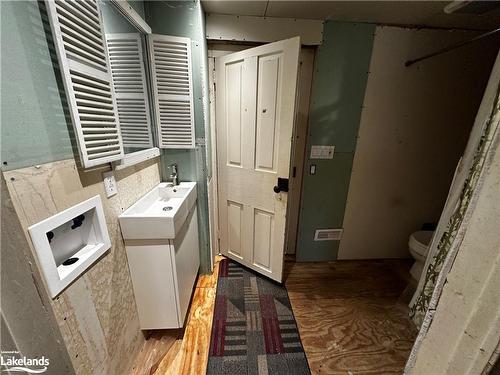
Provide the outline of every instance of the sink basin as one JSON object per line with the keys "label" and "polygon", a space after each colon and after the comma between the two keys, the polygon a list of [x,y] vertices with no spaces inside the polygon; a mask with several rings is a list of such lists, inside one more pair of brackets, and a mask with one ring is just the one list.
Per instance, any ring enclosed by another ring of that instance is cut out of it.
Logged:
{"label": "sink basin", "polygon": [[196,187],[196,182],[183,182],[174,187],[171,183],[161,183],[149,192],[119,216],[120,223],[123,239],[171,239],[175,238],[185,221],[189,213],[196,201],[197,194]]}

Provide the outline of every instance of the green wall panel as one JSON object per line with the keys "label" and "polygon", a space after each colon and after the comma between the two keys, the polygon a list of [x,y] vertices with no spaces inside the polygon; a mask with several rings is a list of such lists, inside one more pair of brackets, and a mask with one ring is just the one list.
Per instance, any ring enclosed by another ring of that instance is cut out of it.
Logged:
{"label": "green wall panel", "polygon": [[[335,153],[332,160],[307,160],[304,170],[297,250],[297,261],[328,261],[337,259],[338,241],[313,242],[315,229],[342,228],[354,152],[356,145],[356,139],[359,126],[371,55],[375,25],[326,21],[324,28],[324,40],[317,53],[314,71],[306,155],[310,156],[311,145],[335,145]],[[309,166],[314,163],[317,167],[315,175],[309,175]]]}
{"label": "green wall panel", "polygon": [[2,47],[1,62],[1,147],[2,169],[7,170],[71,158],[78,154],[73,152],[74,138],[62,82],[44,3],[33,1],[1,1],[1,43]]}
{"label": "green wall panel", "polygon": [[297,251],[297,261],[316,261],[333,260],[337,258],[338,246],[338,241],[325,241],[317,242],[313,241],[315,229],[341,228],[345,209],[353,158],[354,153],[337,153],[332,160],[315,160],[310,163],[316,165],[316,174],[311,177],[311,181],[303,186]]}
{"label": "green wall panel", "polygon": [[[107,34],[110,33],[140,33],[121,13],[109,0],[101,0],[100,3],[101,12],[102,12],[104,32]],[[136,4],[140,4],[137,1]]]}
{"label": "green wall panel", "polygon": [[128,0],[128,2],[133,9],[144,19],[145,19],[145,12],[144,1],[142,0]]}
{"label": "green wall panel", "polygon": [[312,144],[335,144],[335,152],[354,152],[366,85],[373,41],[374,25],[332,22],[325,22],[323,45],[319,46],[315,67],[311,100],[308,146]]}
{"label": "green wall panel", "polygon": [[158,34],[170,35],[191,38],[191,44],[193,81],[196,148],[189,150],[181,150],[163,149],[161,158],[162,162],[162,179],[167,180],[171,172],[168,167],[172,164],[178,164],[180,181],[197,181],[200,248],[201,272],[209,272],[210,258],[210,250],[207,187],[207,179],[210,172],[207,166],[207,156],[205,142],[205,131],[206,127],[204,113],[204,98],[208,97],[206,42],[204,28],[204,17],[199,1],[153,1],[145,3],[146,20],[151,27],[153,33]]}

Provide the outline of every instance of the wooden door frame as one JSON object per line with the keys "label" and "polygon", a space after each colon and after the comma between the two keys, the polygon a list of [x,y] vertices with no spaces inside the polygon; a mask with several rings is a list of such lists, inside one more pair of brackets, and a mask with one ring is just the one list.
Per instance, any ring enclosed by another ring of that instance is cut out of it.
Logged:
{"label": "wooden door frame", "polygon": [[210,270],[213,270],[215,262],[215,256],[220,253],[219,248],[219,231],[218,208],[218,180],[217,157],[217,142],[216,121],[215,112],[216,114],[215,85],[215,58],[210,56],[210,51],[208,54],[208,63],[209,99],[209,108],[210,112],[209,121],[210,128],[211,162],[211,166],[212,172],[211,179],[207,181],[207,194],[209,213],[209,226],[210,248]]}
{"label": "wooden door frame", "polygon": [[309,121],[310,99],[311,95],[316,47],[302,47],[299,56],[299,65],[294,124],[292,139],[291,159],[289,177],[290,175],[290,188],[288,199],[287,215],[285,237],[285,254],[295,254],[298,234],[298,230],[301,202],[302,186],[306,156],[307,136]]}

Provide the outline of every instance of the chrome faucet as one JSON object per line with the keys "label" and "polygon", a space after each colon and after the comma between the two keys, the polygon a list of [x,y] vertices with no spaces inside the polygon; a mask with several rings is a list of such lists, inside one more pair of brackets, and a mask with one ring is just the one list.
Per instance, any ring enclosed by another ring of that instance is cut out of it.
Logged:
{"label": "chrome faucet", "polygon": [[179,185],[178,178],[178,168],[177,164],[173,164],[170,166],[172,170],[172,174],[171,172],[170,177],[172,179],[172,183],[174,187],[175,186]]}

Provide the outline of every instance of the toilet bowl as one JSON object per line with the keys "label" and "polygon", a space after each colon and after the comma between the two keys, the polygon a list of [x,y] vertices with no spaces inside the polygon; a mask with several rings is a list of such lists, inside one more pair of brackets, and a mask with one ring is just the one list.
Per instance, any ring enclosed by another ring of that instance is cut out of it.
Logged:
{"label": "toilet bowl", "polygon": [[429,245],[431,241],[434,231],[416,231],[410,235],[408,244],[410,253],[415,260],[415,262],[410,270],[411,276],[418,282],[420,278],[426,259],[428,252]]}

